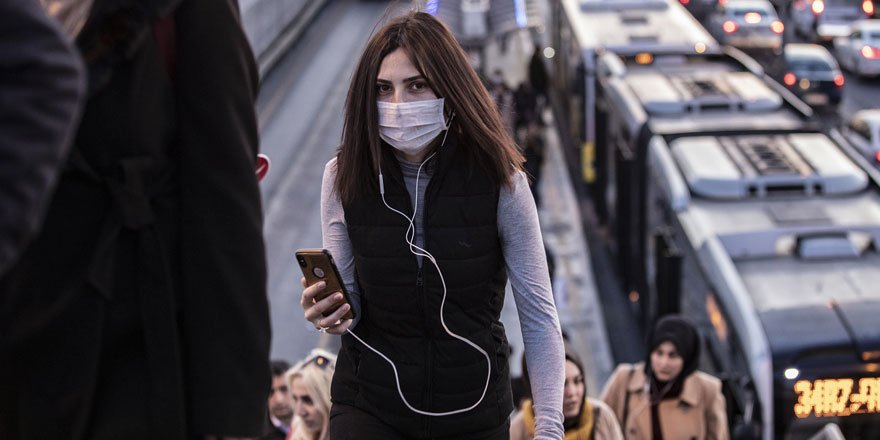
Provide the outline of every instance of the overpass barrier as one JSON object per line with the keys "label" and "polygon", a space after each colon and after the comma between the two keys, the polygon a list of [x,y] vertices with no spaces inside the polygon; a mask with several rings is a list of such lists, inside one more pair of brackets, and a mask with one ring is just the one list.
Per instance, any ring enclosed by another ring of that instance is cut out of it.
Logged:
{"label": "overpass barrier", "polygon": [[265,74],[305,29],[327,0],[240,0],[240,6],[243,26],[257,60],[261,76]]}

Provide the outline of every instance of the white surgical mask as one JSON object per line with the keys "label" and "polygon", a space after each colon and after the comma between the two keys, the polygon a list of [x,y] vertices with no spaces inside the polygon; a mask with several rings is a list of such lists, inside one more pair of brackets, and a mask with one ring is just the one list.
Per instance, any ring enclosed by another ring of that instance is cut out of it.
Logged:
{"label": "white surgical mask", "polygon": [[381,138],[393,147],[406,154],[415,155],[424,149],[444,130],[448,128],[447,124],[444,119],[444,98],[401,103],[393,103],[377,101],[379,121],[379,133]]}

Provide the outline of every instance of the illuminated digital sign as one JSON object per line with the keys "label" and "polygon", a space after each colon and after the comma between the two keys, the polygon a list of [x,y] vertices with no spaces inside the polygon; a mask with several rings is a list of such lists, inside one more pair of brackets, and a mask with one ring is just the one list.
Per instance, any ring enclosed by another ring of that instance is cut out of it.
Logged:
{"label": "illuminated digital sign", "polygon": [[794,384],[794,391],[798,395],[798,399],[793,408],[795,415],[799,418],[806,418],[812,416],[820,417],[847,416],[858,414],[869,414],[880,413],[880,377],[874,378],[862,378],[857,381],[849,378],[837,379],[800,380]]}

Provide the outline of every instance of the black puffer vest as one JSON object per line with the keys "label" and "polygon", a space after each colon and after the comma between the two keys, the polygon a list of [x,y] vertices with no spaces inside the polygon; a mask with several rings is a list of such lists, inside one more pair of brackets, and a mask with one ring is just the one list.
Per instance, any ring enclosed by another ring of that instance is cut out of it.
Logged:
{"label": "black puffer vest", "polygon": [[[491,365],[490,381],[483,401],[475,408],[464,413],[437,417],[420,415],[408,409],[399,396],[390,364],[349,335],[343,337],[332,388],[333,402],[355,406],[372,414],[411,438],[462,438],[476,433],[491,432],[503,427],[513,409],[508,368],[509,347],[500,319],[507,276],[497,229],[498,186],[476,168],[468,169],[462,151],[455,148],[455,141],[451,138],[434,159],[438,161],[426,191],[424,219],[426,249],[437,259],[448,290],[443,314],[450,330],[474,342],[489,354]],[[425,257],[421,270],[404,239],[408,222],[385,206],[378,194],[344,206],[362,300],[361,319],[354,332],[395,362],[404,394],[412,406],[422,411],[445,412],[467,407],[477,402],[485,386],[487,370],[486,358],[469,345],[450,336],[444,330],[439,317],[443,288],[435,266]],[[412,205],[397,162],[393,158],[385,163],[385,198],[390,206],[410,214]]]}

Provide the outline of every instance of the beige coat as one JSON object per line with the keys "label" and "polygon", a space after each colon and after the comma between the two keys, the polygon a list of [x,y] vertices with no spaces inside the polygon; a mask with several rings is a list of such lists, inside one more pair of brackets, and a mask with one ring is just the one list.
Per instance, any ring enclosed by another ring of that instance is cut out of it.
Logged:
{"label": "beige coat", "polygon": [[[664,440],[727,440],[729,436],[729,429],[727,424],[725,399],[721,391],[721,382],[713,376],[697,371],[685,380],[681,394],[676,398],[662,401],[659,406],[660,422]],[[601,398],[610,406],[619,420],[623,420],[626,394],[630,393],[628,404],[629,409],[623,432],[627,440],[650,440],[652,435],[651,414],[647,392],[647,382],[643,363],[619,365],[607,382]]]}
{"label": "beige coat", "polygon": [[[594,418],[593,440],[623,440],[623,436],[614,413],[605,403],[600,400],[591,398],[587,398],[589,403],[597,414]],[[517,411],[512,418],[510,424],[510,440],[532,440],[532,437],[528,435],[522,411]]]}

